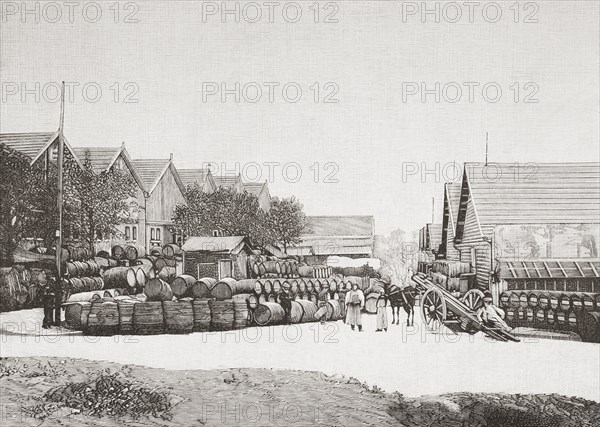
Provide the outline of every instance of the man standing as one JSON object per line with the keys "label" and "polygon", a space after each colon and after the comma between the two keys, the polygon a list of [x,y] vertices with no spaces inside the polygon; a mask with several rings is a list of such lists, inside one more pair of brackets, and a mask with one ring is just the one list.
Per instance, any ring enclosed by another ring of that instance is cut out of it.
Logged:
{"label": "man standing", "polygon": [[44,288],[43,300],[44,314],[43,323],[42,327],[45,329],[49,329],[53,323],[53,315],[55,303],[55,295],[53,283],[55,279],[49,278]]}
{"label": "man standing", "polygon": [[355,326],[358,325],[359,332],[363,331],[362,330],[361,309],[362,310],[365,301],[363,292],[359,289],[358,284],[352,284],[352,290],[347,293],[345,302],[347,307],[346,316],[346,323],[350,324],[352,330],[355,330]]}
{"label": "man standing", "polygon": [[290,291],[290,284],[286,282],[282,286],[282,291],[279,295],[279,302],[285,313],[286,323],[289,324],[291,323],[291,303],[294,298]]}

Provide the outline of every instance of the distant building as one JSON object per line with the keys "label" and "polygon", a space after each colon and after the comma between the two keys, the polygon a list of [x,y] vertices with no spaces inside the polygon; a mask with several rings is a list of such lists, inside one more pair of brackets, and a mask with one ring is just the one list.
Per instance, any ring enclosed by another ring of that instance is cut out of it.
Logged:
{"label": "distant building", "polygon": [[133,164],[142,180],[147,196],[145,200],[146,248],[148,250],[155,246],[162,246],[168,243],[181,243],[181,233],[176,232],[172,219],[176,205],[186,203],[185,196],[185,187],[175,167],[171,155],[170,159],[140,159],[133,160]]}
{"label": "distant building", "polygon": [[324,263],[328,256],[341,256],[353,258],[364,258],[373,256],[374,236],[374,216],[307,216],[306,230],[301,237],[301,243],[287,249],[287,254],[302,256],[311,263]]}
{"label": "distant building", "polygon": [[231,277],[237,280],[248,278],[247,260],[251,252],[247,240],[244,236],[231,236],[229,237],[189,237],[182,247],[183,255],[184,272],[198,278],[206,277],[221,278]]}
{"label": "distant building", "polygon": [[460,253],[455,246],[454,239],[456,231],[456,225],[460,199],[461,187],[461,183],[445,183],[444,189],[443,220],[441,230],[441,241],[437,255],[437,257],[451,261],[460,261]]}
{"label": "distant building", "polygon": [[243,183],[243,190],[249,193],[255,195],[258,199],[259,205],[263,211],[268,212],[271,206],[271,197],[269,191],[268,184],[266,181],[263,183]]}
{"label": "distant building", "polygon": [[211,170],[207,168],[191,169],[182,169],[178,168],[177,170],[182,182],[186,188],[192,185],[198,185],[204,192],[209,193],[214,192],[217,188],[217,186],[210,171]]}
{"label": "distant building", "polygon": [[417,254],[417,267],[418,271],[426,273],[432,262],[436,259],[442,239],[442,224],[436,224],[428,223],[419,230],[419,250]]}
{"label": "distant building", "polygon": [[[600,239],[600,163],[588,163],[531,164],[528,168],[513,164],[494,164],[485,169],[482,164],[465,163],[454,240],[461,261],[471,263],[471,271],[476,273],[478,286],[488,287],[492,281],[492,272],[508,278],[516,274],[515,265],[524,277],[533,281],[542,276],[566,277],[567,273],[564,264],[584,278],[594,273],[594,260],[598,259],[598,246]],[[589,272],[579,271],[573,260],[582,260],[579,266],[584,266]],[[542,263],[527,264],[533,261]]]}
{"label": "distant building", "polygon": [[235,176],[227,175],[213,175],[213,179],[217,189],[220,188],[230,188],[234,190],[240,194],[243,190],[243,186],[241,176],[239,174]]}

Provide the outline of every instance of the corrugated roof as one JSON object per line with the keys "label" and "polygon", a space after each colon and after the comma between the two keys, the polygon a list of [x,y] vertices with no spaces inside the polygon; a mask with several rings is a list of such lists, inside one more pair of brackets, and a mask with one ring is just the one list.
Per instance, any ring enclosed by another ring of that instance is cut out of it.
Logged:
{"label": "corrugated roof", "polygon": [[599,273],[600,269],[600,260],[596,259],[547,259],[519,261],[499,259],[500,271],[500,277],[504,279],[512,279],[516,278],[525,279],[548,278],[584,278],[591,277],[595,278],[600,277]]}
{"label": "corrugated roof", "polygon": [[189,169],[178,169],[177,170],[182,181],[185,186],[191,185],[198,182],[198,185],[202,185],[205,181],[209,172],[209,168]]}
{"label": "corrugated roof", "polygon": [[[469,189],[480,225],[489,224],[536,224],[559,223],[600,223],[600,163],[513,164],[509,163],[494,164],[490,163],[487,167],[478,163],[465,163],[465,180],[462,189],[463,193]],[[461,210],[466,200],[464,193],[461,199]]]}
{"label": "corrugated roof", "polygon": [[182,250],[188,252],[204,251],[213,252],[230,252],[239,246],[243,242],[245,238],[241,236],[211,237],[195,236],[197,237],[190,237],[182,247]]}
{"label": "corrugated roof", "polygon": [[9,147],[26,155],[33,160],[50,140],[52,137],[58,137],[58,132],[31,132],[29,133],[12,133],[0,134],[0,143],[4,144]]}
{"label": "corrugated roof", "polygon": [[89,157],[93,170],[98,173],[106,170],[121,151],[122,147],[74,147],[73,149],[75,153],[84,164],[86,156],[89,152]]}
{"label": "corrugated roof", "polygon": [[310,236],[372,236],[374,233],[374,220],[373,216],[306,216],[306,228],[303,235]]}
{"label": "corrugated roof", "polygon": [[147,191],[151,191],[170,163],[170,159],[136,159],[131,161],[136,169]]}

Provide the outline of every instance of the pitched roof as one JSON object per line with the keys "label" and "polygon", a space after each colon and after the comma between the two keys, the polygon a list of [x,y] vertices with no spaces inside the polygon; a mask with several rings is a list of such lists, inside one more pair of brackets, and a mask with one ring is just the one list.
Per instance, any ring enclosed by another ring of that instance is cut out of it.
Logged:
{"label": "pitched roof", "polygon": [[[496,224],[567,223],[600,223],[600,163],[565,163],[516,165],[507,163],[491,165],[486,170],[483,165],[466,163],[464,176],[472,197],[480,224]],[[465,190],[465,182],[463,182],[463,197]]]}
{"label": "pitched roof", "polygon": [[41,150],[45,147],[48,142],[53,141],[58,137],[58,132],[33,132],[29,133],[16,133],[0,134],[0,143],[5,144],[5,145],[26,155],[33,160]]}
{"label": "pitched roof", "polygon": [[243,182],[242,185],[243,185],[243,189],[249,193],[249,194],[253,194],[257,196],[260,195],[263,190],[267,184],[266,182],[260,183],[255,183]]}
{"label": "pitched roof", "polygon": [[146,190],[150,193],[154,189],[170,165],[170,159],[136,159],[131,161],[137,171],[143,183]]}
{"label": "pitched roof", "polygon": [[240,175],[234,176],[228,175],[224,176],[220,175],[221,176],[213,175],[212,176],[217,188],[219,187],[228,188],[232,187],[237,184],[240,179]]}
{"label": "pitched roof", "polygon": [[[18,133],[10,133],[0,134],[0,143],[4,144],[8,147],[13,149],[27,156],[31,159],[32,166],[38,159],[54,142],[59,137],[59,131],[55,132],[40,132]],[[73,154],[75,161],[82,167],[82,163],[65,137],[64,140],[66,149]]]}
{"label": "pitched roof", "polygon": [[74,147],[74,151],[83,163],[88,155],[94,172],[99,173],[106,170],[110,167],[121,152],[122,147]]}
{"label": "pitched roof", "polygon": [[461,184],[457,182],[453,183],[445,183],[445,202],[448,201],[449,215],[449,222],[453,229],[455,230],[459,207],[461,190]]}
{"label": "pitched roof", "polygon": [[182,247],[182,250],[188,252],[204,251],[211,252],[235,252],[239,250],[240,246],[245,240],[244,236],[209,237],[197,236],[188,238],[188,239]]}
{"label": "pitched roof", "polygon": [[180,177],[182,181],[185,186],[191,185],[195,183],[202,184],[204,183],[210,173],[210,169],[206,168],[192,169],[179,169],[178,167],[178,172]]}
{"label": "pitched roof", "polygon": [[302,236],[372,236],[374,233],[374,220],[373,216],[306,216],[306,227]]}

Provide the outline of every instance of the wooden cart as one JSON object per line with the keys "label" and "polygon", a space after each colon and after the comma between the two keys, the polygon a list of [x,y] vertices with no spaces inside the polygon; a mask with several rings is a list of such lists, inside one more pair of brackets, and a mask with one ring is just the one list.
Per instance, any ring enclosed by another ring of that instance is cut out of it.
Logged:
{"label": "wooden cart", "polygon": [[424,273],[417,273],[412,278],[421,294],[420,310],[426,328],[433,331],[439,331],[443,326],[454,332],[466,332],[470,334],[481,332],[497,341],[521,341],[508,332],[495,328],[490,328],[481,323],[477,317],[476,313],[483,303],[483,293],[478,289],[472,289],[468,291],[459,299],[446,290],[433,283]]}

